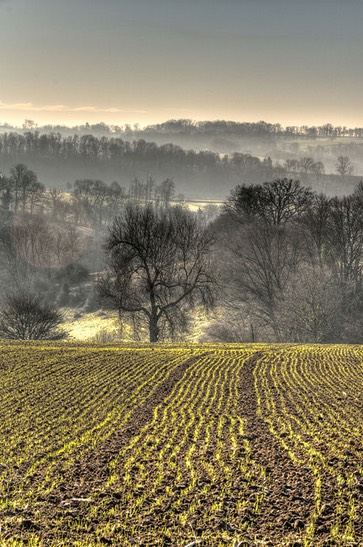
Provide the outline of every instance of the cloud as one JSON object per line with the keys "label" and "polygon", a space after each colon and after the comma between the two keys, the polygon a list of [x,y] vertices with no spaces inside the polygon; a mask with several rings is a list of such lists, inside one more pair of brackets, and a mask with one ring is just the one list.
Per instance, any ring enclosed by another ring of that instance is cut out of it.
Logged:
{"label": "cloud", "polygon": [[7,103],[0,100],[0,111],[8,111],[41,112],[78,112],[101,113],[147,113],[147,111],[143,110],[122,109],[114,107],[103,108],[92,105],[78,106],[71,106],[62,104],[48,105],[35,105],[31,102],[23,103]]}

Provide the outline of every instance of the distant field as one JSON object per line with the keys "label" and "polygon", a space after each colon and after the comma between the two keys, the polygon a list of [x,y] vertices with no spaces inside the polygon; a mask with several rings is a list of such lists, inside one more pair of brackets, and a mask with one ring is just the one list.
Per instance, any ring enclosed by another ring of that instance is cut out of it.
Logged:
{"label": "distant field", "polygon": [[0,546],[38,546],[165,545],[178,546],[307,545],[363,545],[363,346],[228,345],[111,346],[51,343],[0,343]]}

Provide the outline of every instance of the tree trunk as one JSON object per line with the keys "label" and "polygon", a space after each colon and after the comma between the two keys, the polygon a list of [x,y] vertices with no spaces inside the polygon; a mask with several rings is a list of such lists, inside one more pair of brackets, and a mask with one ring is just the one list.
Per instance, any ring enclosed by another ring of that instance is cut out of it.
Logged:
{"label": "tree trunk", "polygon": [[153,342],[158,342],[159,336],[159,329],[157,323],[158,323],[158,319],[156,315],[157,314],[152,314],[149,321],[149,336],[150,342],[155,343]]}

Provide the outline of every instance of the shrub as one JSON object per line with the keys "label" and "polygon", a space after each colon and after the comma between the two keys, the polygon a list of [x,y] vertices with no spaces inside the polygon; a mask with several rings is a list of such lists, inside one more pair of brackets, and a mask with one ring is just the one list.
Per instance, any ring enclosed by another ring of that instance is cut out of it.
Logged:
{"label": "shrub", "polygon": [[63,319],[62,315],[57,308],[44,302],[39,296],[23,293],[10,295],[6,299],[4,305],[0,312],[0,336],[9,339],[34,340],[51,340],[62,339],[67,336],[65,332],[58,328]]}

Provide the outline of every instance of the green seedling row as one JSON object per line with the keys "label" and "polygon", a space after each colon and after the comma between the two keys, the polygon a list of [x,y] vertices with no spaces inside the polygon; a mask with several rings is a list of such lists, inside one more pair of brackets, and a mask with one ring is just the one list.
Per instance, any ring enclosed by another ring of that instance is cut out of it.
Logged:
{"label": "green seedling row", "polygon": [[304,545],[363,545],[361,517],[363,509],[363,347],[355,346],[236,344],[184,344],[107,346],[63,343],[26,343],[1,341],[0,346],[0,546],[42,546],[161,545],[179,546]]}

